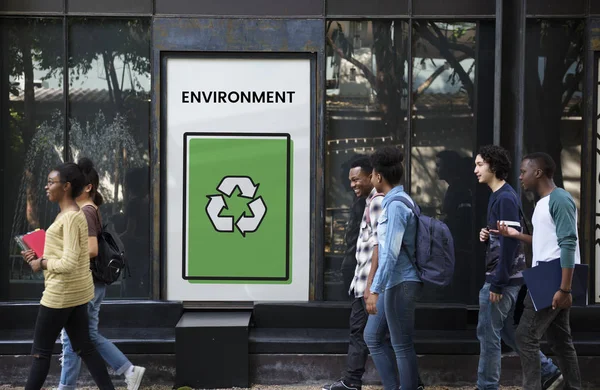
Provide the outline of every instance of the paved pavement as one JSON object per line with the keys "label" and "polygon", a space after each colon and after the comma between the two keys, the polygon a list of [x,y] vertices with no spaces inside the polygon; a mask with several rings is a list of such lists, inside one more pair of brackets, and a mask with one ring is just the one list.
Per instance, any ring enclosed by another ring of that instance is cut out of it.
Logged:
{"label": "paved pavement", "polygon": [[[272,385],[268,386],[264,385],[255,385],[250,389],[255,390],[320,390],[323,388],[319,385],[311,384],[305,385],[280,385],[282,386]],[[432,386],[425,389],[428,390],[473,390],[475,386],[461,387]],[[150,385],[146,386],[141,386],[140,389],[147,390],[172,390],[172,388],[168,386],[153,386]],[[23,387],[13,387],[4,385],[0,385],[0,390],[23,390]],[[365,386],[362,390],[381,390],[382,386]],[[522,390],[517,387],[505,387],[501,386],[501,390]],[[96,388],[90,387],[86,387],[78,389],[82,390],[93,390]],[[235,388],[233,389],[221,389],[224,390],[245,390],[240,388]],[[176,390],[192,390],[189,388],[185,387]],[[118,390],[125,390],[127,389],[119,386]],[[47,390],[51,390],[51,388],[46,388]]]}

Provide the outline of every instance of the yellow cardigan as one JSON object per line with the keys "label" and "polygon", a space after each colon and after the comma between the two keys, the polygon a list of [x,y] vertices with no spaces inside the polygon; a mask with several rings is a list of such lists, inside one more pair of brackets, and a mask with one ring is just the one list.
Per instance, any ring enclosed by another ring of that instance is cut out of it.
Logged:
{"label": "yellow cardigan", "polygon": [[45,307],[57,309],[72,307],[87,303],[94,298],[94,288],[92,276],[90,269],[90,261],[88,245],[88,228],[86,219],[82,211],[67,211],[49,227],[46,233],[44,252],[43,256],[47,261],[47,269],[44,273],[45,283],[45,289],[40,303]]}

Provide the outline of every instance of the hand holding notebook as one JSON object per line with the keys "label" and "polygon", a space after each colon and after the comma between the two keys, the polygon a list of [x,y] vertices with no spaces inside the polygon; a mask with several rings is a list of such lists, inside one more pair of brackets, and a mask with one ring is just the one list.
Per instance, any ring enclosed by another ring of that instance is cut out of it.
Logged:
{"label": "hand holding notebook", "polygon": [[35,231],[19,236],[15,236],[15,239],[22,250],[25,251],[30,249],[34,251],[37,258],[41,258],[43,256],[45,241],[45,229],[36,229]]}
{"label": "hand holding notebook", "polygon": [[[555,294],[560,288],[562,276],[562,269],[560,263],[560,258],[546,262],[539,262],[537,266],[523,271],[523,275],[536,312],[552,306],[552,302]],[[572,282],[572,292],[573,306],[584,306],[588,304],[587,287],[588,276],[589,270],[588,265],[582,264],[576,264],[574,270]]]}

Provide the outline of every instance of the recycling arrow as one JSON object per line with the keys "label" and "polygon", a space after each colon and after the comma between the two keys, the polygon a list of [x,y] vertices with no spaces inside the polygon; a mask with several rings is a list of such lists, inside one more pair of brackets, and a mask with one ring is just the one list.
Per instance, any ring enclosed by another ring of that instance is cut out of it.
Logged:
{"label": "recycling arrow", "polygon": [[236,225],[243,237],[246,233],[255,232],[258,228],[265,216],[266,212],[266,206],[261,196],[254,200],[248,205],[253,215],[247,217],[245,213],[237,220]]}
{"label": "recycling arrow", "polygon": [[208,198],[210,199],[208,204],[206,207],[206,211],[213,226],[217,231],[222,232],[234,232],[233,223],[233,217],[229,216],[225,217],[220,217],[219,215],[223,209],[228,209],[225,201],[221,195],[209,195]]}
{"label": "recycling arrow", "polygon": [[248,205],[251,211],[251,215],[244,213],[236,220],[235,225],[244,238],[247,234],[257,231],[265,216],[267,208],[261,195],[254,200],[259,184],[254,184],[252,178],[245,176],[225,176],[217,187],[220,194],[208,195],[209,201],[206,207],[206,212],[215,230],[219,232],[234,232],[234,216],[219,216],[224,209],[228,209],[224,196],[231,197],[234,192],[236,187],[239,188],[240,194],[239,196],[244,198],[253,199]]}
{"label": "recycling arrow", "polygon": [[240,196],[247,198],[253,198],[258,188],[258,184],[255,185],[250,177],[244,176],[228,176],[224,177],[218,187],[218,191],[230,197],[237,186],[240,190]]}

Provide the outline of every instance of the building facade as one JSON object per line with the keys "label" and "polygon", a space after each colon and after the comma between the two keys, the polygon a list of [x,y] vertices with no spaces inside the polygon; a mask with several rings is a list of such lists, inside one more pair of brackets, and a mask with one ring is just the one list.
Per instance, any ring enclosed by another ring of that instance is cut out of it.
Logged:
{"label": "building facade", "polygon": [[[303,85],[309,93],[306,133],[293,141],[296,147],[306,140],[307,169],[301,181],[294,165],[294,187],[305,195],[306,234],[293,243],[304,268],[303,293],[308,307],[343,307],[348,298],[343,269],[346,230],[355,200],[348,183],[348,162],[383,145],[397,145],[405,150],[405,187],[427,215],[440,217],[449,225],[455,240],[457,262],[454,282],[445,289],[427,288],[422,300],[433,318],[446,318],[448,306],[465,312],[465,327],[471,326],[484,276],[483,248],[476,235],[484,223],[489,190],[475,182],[473,161],[480,145],[496,143],[510,150],[515,161],[528,152],[545,151],[557,161],[556,183],[570,192],[579,207],[579,232],[582,261],[590,267],[589,314],[600,304],[599,161],[599,134],[600,2],[592,0],[455,0],[347,1],[337,0],[225,1],[145,0],[95,1],[37,0],[25,2],[9,0],[0,5],[2,59],[0,65],[0,118],[2,157],[0,302],[6,312],[39,300],[44,277],[30,272],[20,257],[13,235],[49,225],[58,210],[43,197],[46,174],[58,162],[86,155],[93,158],[101,175],[102,216],[120,235],[128,256],[132,276],[109,286],[108,299],[123,300],[122,306],[177,301],[185,308],[247,308],[270,299],[207,297],[176,299],[169,291],[169,263],[171,259],[168,220],[173,214],[169,186],[184,189],[183,177],[171,169],[167,115],[169,76],[167,65],[172,58],[246,59],[303,58],[309,66]],[[521,194],[526,215],[530,216],[536,200],[528,194]],[[283,83],[300,76],[292,70],[280,76]],[[518,189],[518,162],[509,180]],[[190,80],[210,76],[189,72]]]}

